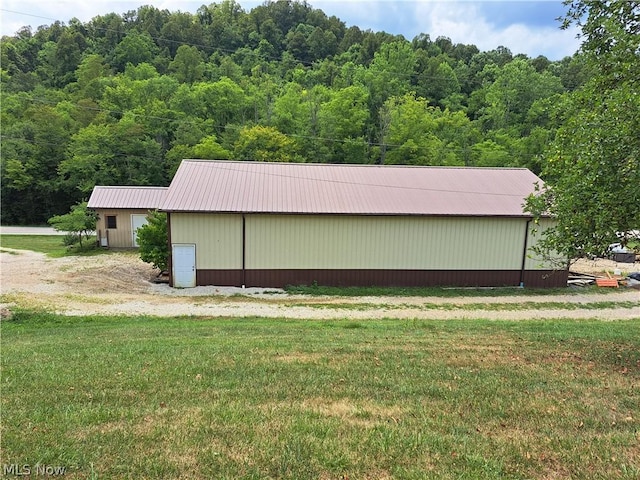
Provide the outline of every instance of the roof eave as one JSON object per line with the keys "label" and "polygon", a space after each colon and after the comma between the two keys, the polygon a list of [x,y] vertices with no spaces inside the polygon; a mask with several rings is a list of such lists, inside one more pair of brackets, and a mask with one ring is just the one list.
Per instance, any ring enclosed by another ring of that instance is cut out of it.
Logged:
{"label": "roof eave", "polygon": [[213,210],[186,210],[165,208],[161,208],[157,210],[166,213],[201,214],[247,215],[277,215],[290,216],[294,215],[303,216],[356,216],[379,217],[383,216],[388,217],[462,217],[485,218],[516,218],[531,219],[534,217],[529,214],[491,214],[453,213],[449,214],[445,213],[426,213],[404,212],[369,212],[365,213],[359,212],[325,212],[283,211],[227,210],[211,211]]}

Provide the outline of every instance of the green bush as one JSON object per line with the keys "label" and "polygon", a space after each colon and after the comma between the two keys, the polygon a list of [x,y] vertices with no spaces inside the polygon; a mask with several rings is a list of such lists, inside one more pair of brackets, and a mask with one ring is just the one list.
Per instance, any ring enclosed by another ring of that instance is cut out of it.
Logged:
{"label": "green bush", "polygon": [[94,211],[87,209],[87,202],[82,202],[72,206],[69,213],[62,215],[58,215],[50,218],[48,222],[55,230],[63,232],[68,232],[63,240],[64,246],[72,246],[78,242],[82,248],[82,236],[88,239],[96,228],[97,219],[97,215]]}
{"label": "green bush", "polygon": [[68,234],[64,235],[62,239],[63,245],[67,247],[71,247],[80,242],[80,240],[79,236],[75,233],[66,233]]}
{"label": "green bush", "polygon": [[169,253],[167,223],[167,214],[156,211],[152,211],[147,217],[148,223],[137,230],[137,240],[139,247],[140,258],[145,262],[150,263],[162,272],[168,269]]}

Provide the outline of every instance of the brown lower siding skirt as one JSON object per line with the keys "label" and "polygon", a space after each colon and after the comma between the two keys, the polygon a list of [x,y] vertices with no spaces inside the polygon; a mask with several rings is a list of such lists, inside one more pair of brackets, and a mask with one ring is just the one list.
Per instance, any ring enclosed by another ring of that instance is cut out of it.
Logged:
{"label": "brown lower siding skirt", "polygon": [[[336,286],[463,286],[476,287],[499,286],[519,286],[521,273],[519,270],[507,271],[485,270],[464,271],[444,270],[295,270],[247,270],[244,275],[245,287],[283,287],[289,285],[310,285],[314,284]],[[197,270],[196,285],[240,286],[243,284],[243,270]],[[567,271],[551,271],[533,270],[524,272],[524,286],[533,288],[550,287],[565,287],[567,283]]]}

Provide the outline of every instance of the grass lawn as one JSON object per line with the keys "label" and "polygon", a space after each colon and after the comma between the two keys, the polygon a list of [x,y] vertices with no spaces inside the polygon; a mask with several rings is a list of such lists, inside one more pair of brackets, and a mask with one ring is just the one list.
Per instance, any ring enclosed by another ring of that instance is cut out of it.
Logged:
{"label": "grass lawn", "polygon": [[0,235],[0,247],[16,249],[27,250],[44,253],[54,258],[61,257],[68,255],[90,255],[102,253],[105,249],[95,248],[96,237],[92,236],[88,239],[83,239],[83,245],[81,249],[78,245],[71,248],[63,244],[63,236],[49,235]]}
{"label": "grass lawn", "polygon": [[2,464],[66,466],[66,478],[287,478],[294,479],[469,478],[616,478],[637,479],[640,474],[640,321],[608,322],[594,321],[301,321],[295,320],[110,317],[78,318],[18,311],[12,320],[2,321]]}
{"label": "grass lawn", "polygon": [[466,288],[456,287],[339,287],[315,285],[309,286],[301,285],[299,286],[288,286],[284,289],[289,293],[316,296],[340,296],[349,297],[372,296],[391,296],[438,297],[515,296],[525,295],[532,296],[566,295],[596,293],[616,293],[611,290],[596,287],[564,288],[529,288],[507,287],[470,287]]}

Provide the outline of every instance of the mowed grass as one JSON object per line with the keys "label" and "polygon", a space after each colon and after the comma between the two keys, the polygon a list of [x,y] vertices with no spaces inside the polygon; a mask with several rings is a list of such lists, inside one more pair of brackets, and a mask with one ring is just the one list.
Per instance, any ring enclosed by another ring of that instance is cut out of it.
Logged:
{"label": "mowed grass", "polygon": [[324,321],[176,318],[170,319],[110,317],[76,318],[18,311],[12,320],[2,321],[2,463],[66,466],[66,478],[215,478],[358,479],[613,478],[636,479],[640,476],[640,321],[609,322],[589,321]]}
{"label": "mowed grass", "polygon": [[342,287],[315,285],[310,286],[304,285],[290,286],[285,286],[285,291],[290,294],[295,294],[315,296],[335,296],[352,297],[377,296],[438,297],[452,298],[461,297],[468,297],[523,296],[577,295],[590,294],[616,293],[614,288],[605,289],[593,286],[574,288],[530,288],[508,287],[382,287],[375,286],[367,287]]}
{"label": "mowed grass", "polygon": [[83,239],[83,244],[81,248],[78,244],[72,247],[65,246],[63,242],[63,236],[49,235],[0,235],[0,247],[24,250],[29,250],[46,254],[51,257],[57,258],[69,255],[91,255],[103,253],[107,249],[100,249],[95,247],[96,237],[92,236],[88,239]]}

